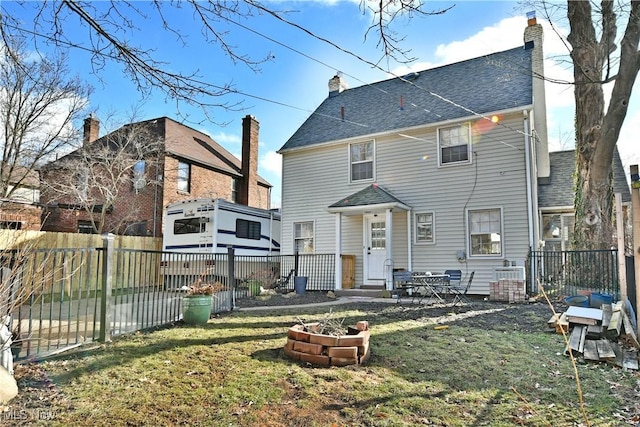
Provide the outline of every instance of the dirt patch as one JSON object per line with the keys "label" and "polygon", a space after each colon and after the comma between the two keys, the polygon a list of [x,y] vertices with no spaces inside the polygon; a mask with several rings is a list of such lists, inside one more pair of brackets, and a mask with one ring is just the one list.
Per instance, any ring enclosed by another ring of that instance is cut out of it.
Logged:
{"label": "dirt patch", "polygon": [[277,293],[273,295],[257,296],[236,299],[236,303],[237,307],[244,308],[259,307],[282,306],[302,305],[311,304],[316,304],[336,301],[336,297],[329,293],[324,291],[308,291],[302,294],[298,294],[294,292]]}

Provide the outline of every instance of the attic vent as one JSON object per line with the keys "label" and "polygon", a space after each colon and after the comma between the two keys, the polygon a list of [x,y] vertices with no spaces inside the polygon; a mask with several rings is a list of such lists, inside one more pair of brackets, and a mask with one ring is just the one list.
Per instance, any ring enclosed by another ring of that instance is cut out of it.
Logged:
{"label": "attic vent", "polygon": [[416,79],[419,75],[419,73],[417,72],[412,72],[402,77],[404,81],[405,80],[411,81]]}

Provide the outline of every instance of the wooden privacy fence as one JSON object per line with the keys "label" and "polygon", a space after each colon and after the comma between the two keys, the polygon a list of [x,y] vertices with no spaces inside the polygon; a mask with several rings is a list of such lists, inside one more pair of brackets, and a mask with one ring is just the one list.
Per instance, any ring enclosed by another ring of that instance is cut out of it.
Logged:
{"label": "wooden privacy fence", "polygon": [[[8,230],[0,230],[0,251],[21,248],[46,249],[65,248],[90,248],[101,247],[103,244],[103,239],[101,235],[93,234],[69,233],[36,231]],[[145,250],[154,250],[158,251],[162,249],[162,238],[158,238],[135,236],[119,236],[114,236],[114,246],[117,248],[123,248]]]}

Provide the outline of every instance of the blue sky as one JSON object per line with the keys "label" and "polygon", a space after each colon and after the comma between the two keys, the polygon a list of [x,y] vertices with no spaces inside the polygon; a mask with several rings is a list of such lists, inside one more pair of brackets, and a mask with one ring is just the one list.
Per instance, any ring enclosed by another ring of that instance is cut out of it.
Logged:
{"label": "blue sky", "polygon": [[[166,32],[156,20],[137,21],[140,30],[127,35],[139,44],[156,50],[155,55],[168,63],[171,70],[192,71],[198,69],[207,82],[222,85],[231,82],[236,90],[247,95],[236,94],[217,100],[231,104],[241,103],[243,109],[234,111],[221,108],[212,110],[211,121],[197,107],[181,106],[179,111],[189,116],[191,126],[208,134],[240,158],[241,120],[247,113],[255,116],[260,123],[260,150],[259,173],[274,185],[272,205],[279,208],[281,196],[281,159],[276,152],[328,94],[328,81],[337,71],[341,71],[349,86],[354,87],[389,78],[390,74],[380,70],[269,16],[258,14],[238,25],[228,24],[226,42],[237,47],[239,52],[257,59],[271,55],[272,59],[260,65],[260,71],[256,73],[243,64],[230,61],[216,45],[208,45],[203,42],[199,25],[187,9],[172,12],[169,19],[178,27],[187,44],[183,45],[174,34]],[[400,19],[393,28],[406,39],[401,43],[417,60],[409,66],[383,60],[379,66],[399,76],[410,70],[421,70],[520,46],[526,22],[526,12],[514,1],[457,1],[451,10],[440,16],[415,17],[411,21]],[[370,33],[365,41],[365,32],[371,24],[371,16],[358,9],[359,1],[322,1],[266,2],[272,9],[291,11],[286,18],[370,62],[377,62],[381,57],[376,34]],[[125,121],[133,109],[138,109],[138,120],[164,116],[180,120],[175,102],[158,93],[144,100],[117,64],[107,64],[98,77],[91,75],[90,60],[86,53],[72,50],[69,64],[72,71],[82,74],[94,88],[89,109],[100,118],[114,113]],[[547,99],[550,147],[553,151],[573,148],[573,94],[570,86],[547,83]],[[640,100],[637,87],[618,145],[626,167],[640,162],[640,151],[631,136],[640,134]],[[537,21],[543,25],[545,32],[545,56],[551,58],[567,54],[566,48],[539,12]],[[545,64],[547,77],[571,80],[572,70],[567,64],[559,65],[550,59]],[[3,13],[18,14],[29,23],[28,13],[10,2],[2,1]],[[454,2],[427,2],[432,9],[451,6]],[[67,28],[82,34],[81,28]],[[133,2],[144,9],[145,3]]]}

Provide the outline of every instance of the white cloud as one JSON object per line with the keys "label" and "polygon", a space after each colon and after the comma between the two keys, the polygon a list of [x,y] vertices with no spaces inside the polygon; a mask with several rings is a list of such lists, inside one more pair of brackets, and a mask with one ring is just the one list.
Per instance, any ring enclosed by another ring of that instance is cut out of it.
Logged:
{"label": "white cloud", "polygon": [[218,133],[210,136],[212,139],[227,148],[227,144],[236,145],[241,145],[242,139],[238,134],[230,134],[223,132]]}
{"label": "white cloud", "polygon": [[628,175],[630,165],[634,165],[640,164],[640,149],[637,141],[637,137],[640,133],[640,109],[636,109],[633,112],[629,112],[621,129],[620,135],[617,144],[620,155]]}
{"label": "white cloud", "polygon": [[281,178],[282,172],[282,156],[274,151],[269,151],[261,157],[259,167],[266,172]]}

